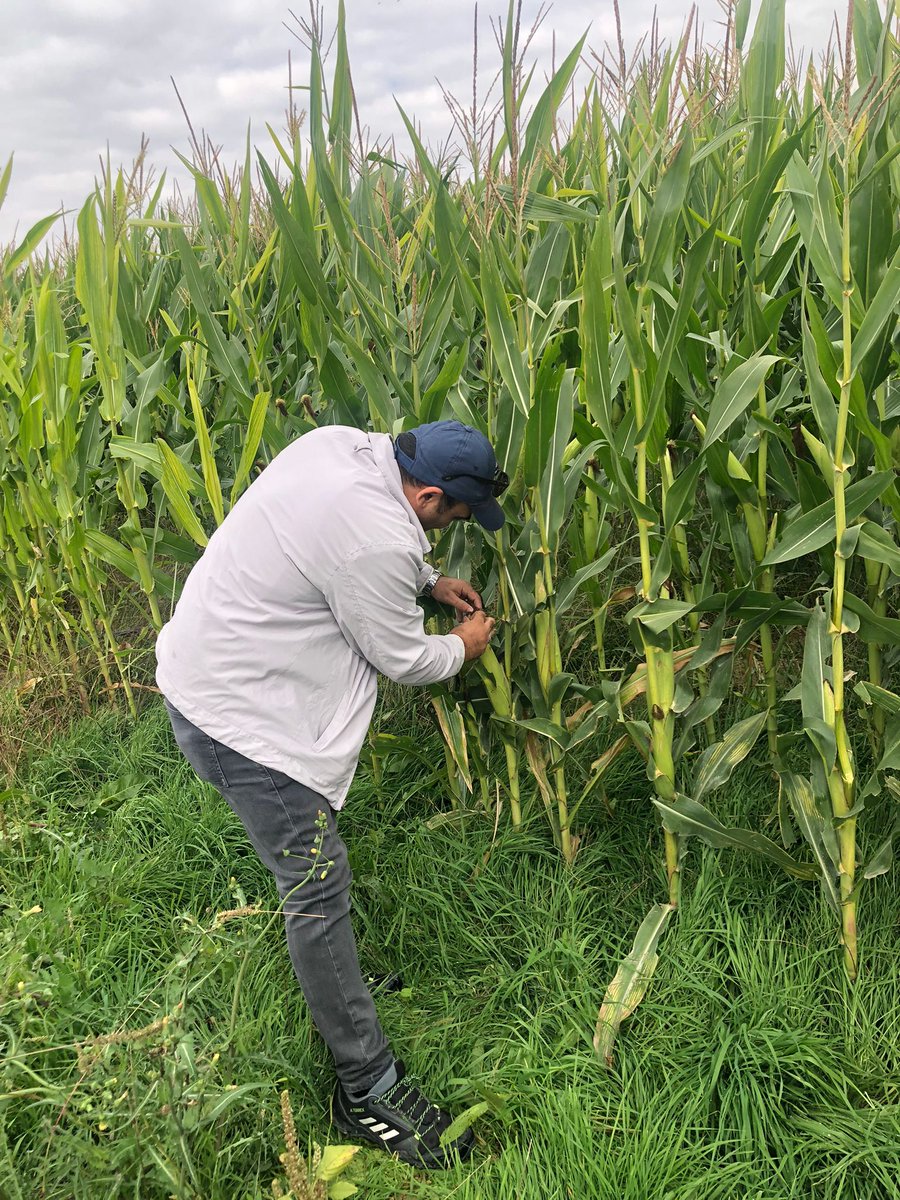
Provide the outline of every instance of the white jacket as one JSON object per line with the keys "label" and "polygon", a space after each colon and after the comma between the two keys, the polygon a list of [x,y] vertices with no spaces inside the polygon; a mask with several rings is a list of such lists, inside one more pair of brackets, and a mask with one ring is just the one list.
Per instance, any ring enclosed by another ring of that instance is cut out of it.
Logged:
{"label": "white jacket", "polygon": [[188,720],[225,745],[316,790],[338,809],[345,800],[375,706],[378,671],[400,684],[421,685],[450,678],[461,669],[466,651],[459,636],[428,636],[416,597],[430,570],[422,560],[430,544],[404,495],[390,437],[335,425],[308,432],[282,451],[237,502],[189,574],[174,614],[157,637],[157,682],[164,695]]}

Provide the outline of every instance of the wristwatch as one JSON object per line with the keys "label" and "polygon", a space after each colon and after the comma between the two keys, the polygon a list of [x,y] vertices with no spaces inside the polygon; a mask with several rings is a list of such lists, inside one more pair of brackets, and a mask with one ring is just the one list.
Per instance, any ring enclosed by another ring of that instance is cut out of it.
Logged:
{"label": "wristwatch", "polygon": [[421,590],[421,595],[431,598],[434,588],[439,580],[442,576],[442,572],[435,568],[433,568],[430,575]]}

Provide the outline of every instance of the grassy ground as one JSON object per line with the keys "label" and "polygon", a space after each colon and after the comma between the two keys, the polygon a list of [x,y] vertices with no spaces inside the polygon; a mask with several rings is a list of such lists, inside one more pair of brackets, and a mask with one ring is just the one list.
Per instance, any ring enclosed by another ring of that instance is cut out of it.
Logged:
{"label": "grassy ground", "polygon": [[[361,955],[369,969],[402,971],[407,988],[378,1003],[391,1041],[434,1094],[458,1109],[486,1099],[473,1161],[461,1170],[429,1177],[366,1149],[353,1160],[350,1176],[365,1198],[412,1197],[674,1200],[894,1197],[900,1175],[900,901],[895,873],[873,883],[862,908],[865,968],[853,993],[840,975],[831,922],[812,886],[799,884],[758,863],[692,847],[685,870],[685,904],[664,939],[660,966],[646,1001],[622,1030],[613,1071],[598,1064],[589,1043],[601,993],[649,906],[664,895],[655,832],[640,771],[628,768],[615,780],[615,815],[589,814],[593,834],[569,872],[552,852],[542,826],[514,835],[480,817],[428,825],[436,806],[413,772],[392,773],[380,799],[362,773],[340,822],[352,854]],[[153,707],[133,726],[109,716],[83,722],[32,767],[25,786],[4,800],[0,868],[0,1195],[11,1200],[118,1197],[231,1199],[269,1196],[284,1145],[278,1094],[290,1090],[300,1141],[326,1143],[330,1071],[292,978],[277,915],[215,916],[250,904],[272,913],[276,894],[225,804],[181,763],[160,707]],[[766,774],[749,766],[719,805],[756,822],[772,806]]]}

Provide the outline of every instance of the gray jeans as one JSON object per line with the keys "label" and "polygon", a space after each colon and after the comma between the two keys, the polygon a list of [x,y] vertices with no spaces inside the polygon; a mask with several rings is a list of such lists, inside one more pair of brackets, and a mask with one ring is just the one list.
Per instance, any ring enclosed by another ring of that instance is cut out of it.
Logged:
{"label": "gray jeans", "polygon": [[333,810],[321,795],[284,774],[261,765],[208,736],[165,701],[177,743],[197,774],[220,792],[241,821],[262,862],[273,873],[285,914],[287,942],[293,967],[317,1027],[332,1054],[339,1079],[348,1092],[366,1092],[390,1067],[394,1058],[381,1027],[368,989],[362,977],[350,915],[350,886],[352,878],[345,845],[337,831]]}

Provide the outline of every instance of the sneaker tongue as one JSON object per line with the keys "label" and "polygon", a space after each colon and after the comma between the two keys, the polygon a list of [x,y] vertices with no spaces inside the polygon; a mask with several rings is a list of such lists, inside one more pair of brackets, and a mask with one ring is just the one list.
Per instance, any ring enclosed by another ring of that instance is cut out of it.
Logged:
{"label": "sneaker tongue", "polygon": [[395,1086],[402,1076],[398,1070],[398,1064],[392,1063],[382,1076],[374,1083],[366,1095],[366,1099],[378,1099]]}

